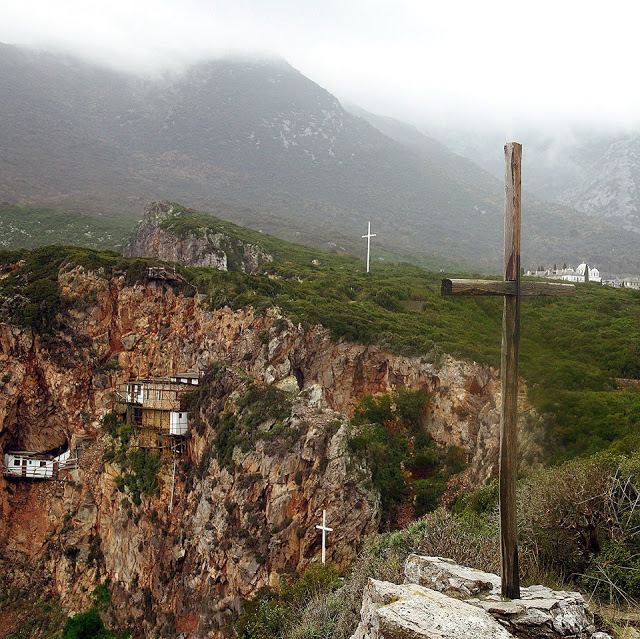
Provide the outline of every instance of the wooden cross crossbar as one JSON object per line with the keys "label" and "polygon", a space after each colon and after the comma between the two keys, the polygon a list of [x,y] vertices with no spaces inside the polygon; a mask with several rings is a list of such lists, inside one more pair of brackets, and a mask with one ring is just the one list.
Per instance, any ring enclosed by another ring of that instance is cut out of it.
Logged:
{"label": "wooden cross crossbar", "polygon": [[[474,279],[442,279],[441,295],[464,296],[504,296],[509,295],[514,296],[518,294],[517,281],[497,281]],[[566,284],[546,282],[530,282],[520,282],[520,296],[575,296],[575,286],[571,284]]]}
{"label": "wooden cross crossbar", "polygon": [[500,508],[502,595],[511,599],[520,598],[517,540],[516,505],[517,441],[516,431],[517,421],[518,358],[520,330],[520,301],[522,296],[569,296],[575,294],[575,287],[571,284],[520,282],[521,172],[522,146],[517,143],[507,143],[505,147],[505,164],[504,281],[451,279],[442,280],[441,295],[502,295],[504,299],[501,364],[502,406],[500,426]]}

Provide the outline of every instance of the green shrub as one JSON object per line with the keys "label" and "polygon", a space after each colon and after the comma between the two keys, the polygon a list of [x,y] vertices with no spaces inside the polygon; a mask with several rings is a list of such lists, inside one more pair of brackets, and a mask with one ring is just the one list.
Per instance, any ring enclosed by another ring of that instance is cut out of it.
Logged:
{"label": "green shrub", "polygon": [[105,628],[97,610],[92,609],[87,612],[80,613],[68,618],[62,633],[62,639],[108,639],[111,635]]}
{"label": "green shrub", "polygon": [[414,499],[415,511],[416,517],[420,517],[426,513],[434,511],[438,507],[440,499],[445,489],[445,483],[441,480],[419,480],[416,484],[416,494]]}
{"label": "green shrub", "polygon": [[105,607],[109,605],[111,600],[111,595],[108,582],[99,585],[92,591],[91,595],[91,599],[94,604],[98,607]]}
{"label": "green shrub", "polygon": [[301,608],[304,603],[314,598],[334,591],[341,583],[338,571],[331,565],[312,564],[303,574],[295,574],[288,578],[282,576],[279,589],[275,590],[265,588],[259,591],[255,599],[244,604],[242,613],[235,625],[235,630],[241,639],[282,639],[295,622]]}
{"label": "green shrub", "polygon": [[362,396],[354,412],[353,423],[360,426],[348,442],[351,452],[366,459],[371,470],[373,484],[381,495],[382,509],[382,526],[392,525],[396,506],[407,501],[412,502],[418,516],[435,509],[444,491],[447,478],[462,471],[466,464],[466,453],[455,447],[443,448],[436,445],[426,430],[425,425],[428,419],[430,394],[422,389],[414,391],[402,388],[393,393],[376,396]]}
{"label": "green shrub", "polygon": [[350,439],[349,444],[351,451],[365,457],[371,470],[373,484],[379,492],[381,497],[382,522],[386,525],[390,524],[395,506],[405,500],[409,494],[409,489],[401,465],[408,455],[407,439],[399,434],[392,431],[380,424],[372,424],[363,427],[358,435]]}
{"label": "green shrub", "polygon": [[610,539],[605,542],[600,552],[591,557],[585,572],[579,579],[579,584],[588,592],[607,602],[626,603],[633,599],[637,601],[640,596],[640,557],[638,553],[638,543],[630,544],[617,540]]}
{"label": "green shrub", "polygon": [[[237,414],[226,411],[214,419],[216,432],[214,446],[220,466],[229,469],[233,469],[233,451],[237,445],[243,452],[250,451],[258,440],[271,441],[270,448],[285,446],[298,434],[286,425],[291,414],[292,398],[285,392],[272,385],[264,384],[251,384],[237,403]],[[274,422],[269,430],[258,430],[259,425],[268,422]]]}

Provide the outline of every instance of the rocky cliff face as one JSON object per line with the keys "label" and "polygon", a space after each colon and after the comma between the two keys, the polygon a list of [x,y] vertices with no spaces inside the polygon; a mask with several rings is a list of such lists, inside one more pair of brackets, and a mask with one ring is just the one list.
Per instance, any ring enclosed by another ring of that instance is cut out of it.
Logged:
{"label": "rocky cliff face", "polygon": [[639,188],[638,177],[640,173],[640,138],[636,136],[613,142],[604,153],[585,169],[579,179],[575,180],[557,196],[557,200],[591,216],[605,218],[618,222],[627,231],[640,233],[640,221]]}
{"label": "rocky cliff face", "polygon": [[146,207],[144,216],[125,250],[125,255],[132,257],[151,257],[184,265],[210,267],[225,271],[238,271],[246,273],[254,273],[262,263],[272,261],[272,257],[255,244],[248,243],[211,228],[201,227],[191,228],[180,224],[185,214],[184,210],[168,202],[152,202]]}
{"label": "rocky cliff face", "polygon": [[[325,329],[295,327],[275,309],[260,317],[248,309],[207,311],[197,298],[178,294],[166,284],[152,282],[130,286],[121,278],[69,266],[58,277],[63,297],[73,302],[65,330],[54,337],[36,336],[5,324],[0,325],[0,366],[3,372],[0,400],[0,444],[3,450],[47,450],[67,442],[80,453],[79,468],[60,481],[30,482],[0,477],[0,538],[3,568],[11,584],[26,591],[37,583],[59,595],[66,610],[77,612],[89,607],[92,588],[107,576],[111,581],[112,609],[118,623],[168,637],[182,632],[194,637],[217,636],[226,615],[263,585],[274,585],[280,573],[294,571],[319,558],[320,538],[315,528],[326,508],[333,531],[328,548],[328,559],[344,566],[367,534],[378,529],[379,505],[366,465],[348,456],[348,421],[359,395],[383,393],[403,386],[430,391],[431,405],[428,427],[436,442],[465,448],[470,462],[468,479],[476,484],[495,472],[497,463],[499,383],[495,369],[445,358],[437,362],[392,355],[376,347],[332,341]],[[181,370],[209,370],[192,412],[187,451],[177,464],[172,502],[172,461],[167,457],[160,468],[158,490],[136,504],[119,491],[117,478],[123,471],[109,453],[119,445],[99,428],[101,417],[113,406],[115,384],[129,379]],[[250,388],[273,388],[282,403],[280,420],[259,420],[249,441],[236,442],[222,455],[223,414],[234,420],[230,432],[237,436],[248,415],[245,397]],[[535,417],[523,400],[523,431]]]}

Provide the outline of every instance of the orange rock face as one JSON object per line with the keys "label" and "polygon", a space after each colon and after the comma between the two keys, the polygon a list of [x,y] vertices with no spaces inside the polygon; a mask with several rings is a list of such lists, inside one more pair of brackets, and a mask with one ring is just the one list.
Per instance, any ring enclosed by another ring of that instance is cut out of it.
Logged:
{"label": "orange rock face", "polygon": [[[92,589],[106,577],[111,579],[112,608],[119,623],[152,632],[185,632],[194,637],[217,637],[227,614],[263,585],[276,585],[279,574],[301,569],[320,555],[320,536],[314,528],[326,508],[330,527],[327,559],[343,565],[353,557],[364,537],[379,527],[379,498],[371,487],[369,469],[348,454],[349,418],[360,395],[384,393],[403,387],[429,390],[431,400],[428,427],[436,442],[466,449],[471,466],[466,478],[473,486],[495,473],[497,463],[499,382],[495,369],[445,357],[437,364],[390,354],[374,347],[333,341],[321,326],[306,331],[281,318],[277,309],[257,318],[250,309],[208,311],[196,296],[177,295],[169,286],[154,282],[127,287],[122,277],[109,279],[76,266],[59,275],[62,295],[76,302],[64,334],[44,339],[0,323],[0,368],[4,373],[0,398],[0,444],[4,450],[48,450],[67,442],[80,453],[79,468],[60,480],[39,483],[0,478],[0,539],[3,561],[11,557],[10,579],[26,587],[34,574],[42,576],[70,612],[88,609]],[[139,506],[123,503],[123,495],[115,486],[119,468],[102,460],[108,440],[99,427],[101,417],[113,406],[115,385],[130,379],[187,370],[208,370],[214,363],[223,363],[228,371],[223,382],[210,382],[226,410],[232,411],[248,379],[285,388],[292,401],[286,440],[266,435],[248,450],[234,449],[232,466],[221,467],[212,451],[217,428],[215,417],[204,402],[199,409],[203,427],[190,433],[187,451],[177,466],[173,511],[169,512],[173,466],[168,458],[161,468],[159,495],[144,498]],[[523,405],[528,420],[532,412]]]}

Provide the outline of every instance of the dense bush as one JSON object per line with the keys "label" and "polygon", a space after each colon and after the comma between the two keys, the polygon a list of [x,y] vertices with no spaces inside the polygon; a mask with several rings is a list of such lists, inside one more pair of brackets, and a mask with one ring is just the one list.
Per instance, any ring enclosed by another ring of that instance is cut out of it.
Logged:
{"label": "dense bush", "polygon": [[464,469],[466,460],[463,452],[454,447],[444,448],[435,444],[426,429],[430,406],[430,395],[423,389],[412,391],[402,387],[397,392],[376,396],[362,396],[354,412],[354,434],[348,442],[352,453],[365,458],[372,473],[372,482],[381,495],[382,525],[387,527],[393,523],[395,509],[400,503],[412,502],[417,516],[436,509],[445,489],[448,478]]}
{"label": "dense bush", "polygon": [[535,566],[541,566],[563,578],[587,584],[600,595],[609,594],[619,599],[620,593],[609,592],[611,583],[616,583],[619,589],[634,597],[640,597],[639,561],[640,541],[640,454],[627,457],[602,453],[585,459],[573,460],[558,467],[541,471],[519,483],[519,524],[524,565],[532,573]]}
{"label": "dense bush", "polygon": [[[333,565],[312,564],[304,573],[290,576],[282,576],[280,586],[275,590],[263,588],[254,599],[245,603],[242,613],[235,624],[235,630],[241,639],[282,639],[285,632],[295,624],[301,607],[306,602],[328,592],[332,592],[342,583],[338,572]],[[317,634],[314,637],[320,637],[325,635]]]}
{"label": "dense bush", "polygon": [[127,455],[127,461],[122,468],[123,473],[122,478],[123,486],[127,488],[131,495],[132,500],[135,505],[140,505],[141,501],[141,495],[155,496],[159,494],[158,473],[162,463],[160,455],[146,451],[145,449],[131,449]]}
{"label": "dense bush", "polygon": [[160,455],[141,448],[132,447],[134,430],[130,424],[120,422],[115,412],[109,412],[103,417],[101,425],[103,431],[111,436],[112,440],[111,445],[106,447],[103,457],[104,461],[118,465],[121,474],[115,477],[116,488],[122,492],[127,491],[135,505],[140,505],[142,495],[155,496],[159,493],[158,474],[162,465],[162,459]]}
{"label": "dense bush", "polygon": [[[259,439],[279,443],[283,448],[296,434],[288,425],[292,403],[292,396],[272,385],[266,384],[250,384],[237,403],[236,413],[227,411],[213,417],[213,424],[216,434],[213,442],[219,464],[228,469],[233,469],[233,451],[237,446],[244,452],[250,450]],[[269,429],[257,429],[262,424],[269,424]]]}
{"label": "dense bush", "polygon": [[106,630],[97,610],[92,609],[87,612],[80,613],[68,618],[62,633],[62,639],[110,639],[113,635]]}

